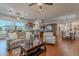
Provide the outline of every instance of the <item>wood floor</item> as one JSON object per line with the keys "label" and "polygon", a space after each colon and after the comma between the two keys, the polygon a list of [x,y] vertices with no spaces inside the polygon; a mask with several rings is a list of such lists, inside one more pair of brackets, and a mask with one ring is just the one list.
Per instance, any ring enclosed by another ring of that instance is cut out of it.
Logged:
{"label": "wood floor", "polygon": [[59,37],[58,36],[57,43],[56,45],[46,45],[47,50],[40,54],[39,56],[79,56],[79,39],[75,40],[63,39],[63,40]]}

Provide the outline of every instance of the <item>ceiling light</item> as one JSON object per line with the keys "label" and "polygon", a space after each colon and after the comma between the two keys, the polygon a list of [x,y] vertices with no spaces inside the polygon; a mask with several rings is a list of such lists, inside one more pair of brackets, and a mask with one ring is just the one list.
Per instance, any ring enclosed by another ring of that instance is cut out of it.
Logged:
{"label": "ceiling light", "polygon": [[16,20],[20,20],[19,16],[18,18],[17,16]]}
{"label": "ceiling light", "polygon": [[40,13],[42,10],[43,9],[39,9]]}
{"label": "ceiling light", "polygon": [[37,3],[37,4],[39,8],[40,13],[41,12],[43,7],[43,3]]}

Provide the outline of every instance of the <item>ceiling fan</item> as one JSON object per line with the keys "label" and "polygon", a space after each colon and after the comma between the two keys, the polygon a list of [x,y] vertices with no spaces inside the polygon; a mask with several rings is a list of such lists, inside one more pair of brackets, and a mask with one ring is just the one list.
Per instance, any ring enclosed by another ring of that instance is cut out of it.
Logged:
{"label": "ceiling fan", "polygon": [[33,5],[37,4],[37,7],[38,5],[40,12],[42,9],[44,4],[49,5],[53,5],[53,3],[33,3],[29,4],[29,6],[33,6]]}
{"label": "ceiling fan", "polygon": [[30,6],[34,6],[32,5],[39,4],[37,5],[41,4],[39,5],[44,4],[49,5],[53,5],[53,3],[32,3],[28,5]]}

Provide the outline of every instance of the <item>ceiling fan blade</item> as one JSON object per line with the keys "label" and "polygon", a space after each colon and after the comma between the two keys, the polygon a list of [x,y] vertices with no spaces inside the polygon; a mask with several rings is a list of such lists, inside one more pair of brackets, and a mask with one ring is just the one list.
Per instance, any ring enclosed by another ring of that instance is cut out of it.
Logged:
{"label": "ceiling fan blade", "polygon": [[49,5],[53,5],[53,3],[43,3]]}
{"label": "ceiling fan blade", "polygon": [[30,6],[35,5],[37,3],[32,3],[30,4],[28,5]]}

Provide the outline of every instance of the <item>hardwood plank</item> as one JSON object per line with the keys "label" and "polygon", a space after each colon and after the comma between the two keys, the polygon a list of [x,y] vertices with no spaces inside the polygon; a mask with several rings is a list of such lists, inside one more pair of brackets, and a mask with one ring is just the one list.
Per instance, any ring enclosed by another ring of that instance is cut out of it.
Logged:
{"label": "hardwood plank", "polygon": [[57,44],[55,45],[46,45],[47,50],[40,54],[39,56],[78,56],[79,54],[79,39],[73,40],[67,39],[63,39],[62,41],[61,37],[58,37],[57,42]]}

